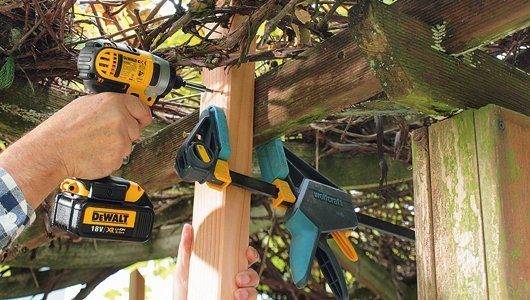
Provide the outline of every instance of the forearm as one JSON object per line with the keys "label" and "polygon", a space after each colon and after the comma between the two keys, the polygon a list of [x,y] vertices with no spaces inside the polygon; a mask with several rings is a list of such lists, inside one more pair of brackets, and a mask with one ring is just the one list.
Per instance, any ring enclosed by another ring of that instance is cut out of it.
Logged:
{"label": "forearm", "polygon": [[11,175],[22,192],[26,200],[33,208],[37,208],[47,195],[57,187],[66,176],[66,173],[57,157],[56,149],[53,144],[53,135],[42,133],[48,129],[38,127],[23,137],[0,154],[0,168],[4,169]]}

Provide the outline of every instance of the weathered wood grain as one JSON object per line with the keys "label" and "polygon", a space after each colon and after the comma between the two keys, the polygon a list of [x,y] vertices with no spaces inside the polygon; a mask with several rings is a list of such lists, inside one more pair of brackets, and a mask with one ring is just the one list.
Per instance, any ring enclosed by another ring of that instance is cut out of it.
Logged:
{"label": "weathered wood grain", "polygon": [[530,199],[530,156],[528,152],[530,148],[530,118],[501,108],[497,106],[488,106],[475,112],[474,116],[476,133],[478,162],[480,177],[480,189],[484,227],[484,235],[489,296],[496,299],[530,299],[530,257],[528,251],[530,240]]}
{"label": "weathered wood grain", "polygon": [[8,89],[0,91],[0,138],[8,139],[14,141],[26,132],[35,127],[47,118],[57,110],[61,108],[75,97],[59,93],[43,86],[39,84],[32,84],[28,82],[26,78],[15,78],[12,86]]}
{"label": "weathered wood grain", "polygon": [[440,46],[434,38],[430,27],[418,20],[399,12],[389,6],[373,1],[364,20],[358,24],[357,40],[370,60],[370,65],[374,68],[389,99],[430,114],[448,114],[463,108],[477,108],[492,103],[517,111],[530,116],[530,75],[516,68],[509,66],[481,51],[476,51],[459,59],[440,50]]}
{"label": "weathered wood grain", "polygon": [[429,140],[428,129],[424,127],[413,132],[412,139],[413,171],[414,197],[414,202],[415,212],[414,219],[416,239],[416,257],[417,275],[418,299],[437,299],[436,286],[436,259],[434,249],[434,236],[432,203],[430,170]]}
{"label": "weathered wood grain", "polygon": [[[335,153],[319,158],[319,172],[328,178],[342,188],[347,190],[352,189],[356,190],[377,189],[379,185],[380,170],[379,165],[379,159],[376,154],[366,153]],[[410,182],[412,178],[411,166],[403,161],[396,160],[389,156],[385,156],[388,164],[387,184],[395,184],[403,182]],[[313,165],[315,160],[315,150],[314,145],[292,141],[287,141],[283,144],[296,155],[305,161]],[[259,176],[259,169],[256,165],[256,176]]]}
{"label": "weathered wood grain", "polygon": [[484,299],[488,297],[486,281],[486,272],[479,181],[473,114],[473,110],[468,110],[452,118],[433,125],[429,129],[429,147],[433,227],[436,285],[438,298],[445,299]]}
{"label": "weathered wood grain", "polygon": [[443,40],[443,46],[449,53],[456,54],[473,50],[481,46],[497,40],[530,26],[530,2],[526,0],[486,0],[482,1],[468,0],[455,1],[451,0],[399,0],[391,6],[422,21],[431,26],[441,25],[445,33]]}
{"label": "weathered wood grain", "polygon": [[[424,234],[426,226],[417,227],[418,275],[420,298],[425,299],[437,298],[510,299],[526,299],[530,297],[530,277],[528,273],[530,258],[525,254],[530,242],[530,222],[528,218],[530,186],[530,165],[528,151],[530,140],[530,117],[493,105],[476,110],[469,110],[452,118],[433,125],[428,130],[429,147],[427,152],[422,152],[418,142],[414,141],[414,172],[416,225],[432,222],[433,232]],[[428,216],[430,209],[427,204],[428,196],[422,195],[431,188],[432,215]],[[434,259],[429,247],[431,239],[434,246]],[[430,184],[424,174],[425,169],[429,169]],[[437,289],[431,293],[421,292],[432,288]],[[433,265],[436,270],[429,270],[429,264]]]}

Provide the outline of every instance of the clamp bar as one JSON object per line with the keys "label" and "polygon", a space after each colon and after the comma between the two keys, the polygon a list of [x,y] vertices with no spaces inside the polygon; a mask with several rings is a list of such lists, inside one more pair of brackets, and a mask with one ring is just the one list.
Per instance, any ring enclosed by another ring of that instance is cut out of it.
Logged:
{"label": "clamp bar", "polygon": [[415,231],[411,229],[401,226],[366,215],[361,213],[357,213],[357,217],[360,225],[383,232],[402,239],[413,242],[415,241]]}
{"label": "clamp bar", "polygon": [[[408,241],[415,241],[415,234],[414,230],[401,226],[361,213],[357,213],[359,225],[369,228],[377,230]],[[241,188],[247,189],[253,193],[272,198],[277,198],[279,191],[278,187],[270,183],[230,170],[230,175],[232,179],[232,184]],[[289,162],[295,161],[296,167],[303,167],[305,163],[285,148]],[[318,172],[313,175],[319,181],[331,186],[338,188],[335,184]],[[283,204],[289,206],[287,202]]]}
{"label": "clamp bar", "polygon": [[230,176],[232,180],[231,184],[250,191],[251,193],[266,196],[272,198],[277,198],[279,190],[276,186],[272,184],[249,176],[230,170]]}
{"label": "clamp bar", "polygon": [[[361,213],[357,213],[358,221],[360,225],[381,231],[388,234],[410,241],[415,241],[415,234],[414,230],[372,217]],[[284,148],[287,159],[291,166],[297,169],[305,175],[306,177],[328,185],[339,189],[339,187],[323,175],[315,170],[303,160],[298,157],[285,147]]]}

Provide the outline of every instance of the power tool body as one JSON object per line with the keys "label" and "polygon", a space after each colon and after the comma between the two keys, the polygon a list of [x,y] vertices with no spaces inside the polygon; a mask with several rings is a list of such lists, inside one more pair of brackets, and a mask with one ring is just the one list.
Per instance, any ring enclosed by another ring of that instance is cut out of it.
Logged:
{"label": "power tool body", "polygon": [[[77,236],[89,238],[143,242],[148,240],[154,223],[154,215],[153,207],[145,191],[136,183],[117,177],[107,177],[97,180],[67,179],[60,185],[60,192],[56,197],[51,210],[50,223]],[[201,85],[184,81],[175,71],[168,61],[150,53],[108,40],[88,41],[79,54],[77,65],[80,77],[89,92],[114,92],[134,95],[150,107],[172,90],[186,86],[201,91],[212,91]]]}
{"label": "power tool body", "polygon": [[107,40],[97,40],[86,43],[84,48],[79,53],[77,65],[80,77],[83,81],[85,88],[91,92],[111,92],[131,94],[136,96],[150,107],[166,95],[173,89],[187,87],[201,91],[213,92],[202,85],[188,82],[178,75],[169,62],[151,53]]}

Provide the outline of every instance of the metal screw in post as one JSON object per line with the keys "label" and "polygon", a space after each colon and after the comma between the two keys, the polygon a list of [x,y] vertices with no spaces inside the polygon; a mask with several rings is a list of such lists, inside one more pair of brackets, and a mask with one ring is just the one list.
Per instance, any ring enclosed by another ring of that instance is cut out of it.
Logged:
{"label": "metal screw in post", "polygon": [[499,120],[498,121],[498,126],[501,131],[504,131],[505,129],[505,124],[503,120],[501,119]]}

